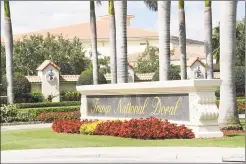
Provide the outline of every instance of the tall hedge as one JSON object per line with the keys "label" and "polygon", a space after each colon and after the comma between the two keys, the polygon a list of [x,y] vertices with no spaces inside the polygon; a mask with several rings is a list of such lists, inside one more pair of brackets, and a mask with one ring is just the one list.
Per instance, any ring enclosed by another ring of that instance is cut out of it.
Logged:
{"label": "tall hedge", "polygon": [[[237,66],[239,67],[235,67],[235,81],[236,93],[236,97],[244,97],[245,95],[245,68],[242,66]],[[217,88],[216,92],[216,96],[219,97],[220,97],[220,88]]]}
{"label": "tall hedge", "polygon": [[[179,72],[180,74],[180,70],[179,66],[175,66],[171,65],[169,73],[169,76],[170,80],[180,80],[181,78]],[[155,73],[152,78],[152,81],[159,81],[159,68]]]}
{"label": "tall hedge", "polygon": [[243,67],[236,67],[235,79],[236,91],[236,96],[238,97],[242,97],[240,96],[244,97],[245,95],[245,67],[241,66]]}
{"label": "tall hedge", "polygon": [[[77,85],[93,85],[93,73],[91,69],[86,69],[88,70],[83,71],[80,76],[77,82]],[[99,70],[98,84],[106,84],[107,82],[107,81],[104,75]]]}

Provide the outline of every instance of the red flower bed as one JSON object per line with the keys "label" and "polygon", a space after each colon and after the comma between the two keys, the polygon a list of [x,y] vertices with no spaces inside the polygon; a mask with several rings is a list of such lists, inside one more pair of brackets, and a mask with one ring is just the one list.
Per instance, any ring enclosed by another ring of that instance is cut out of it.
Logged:
{"label": "red flower bed", "polygon": [[59,119],[54,121],[53,120],[52,127],[53,131],[59,133],[78,133],[76,134],[80,133],[80,126],[85,123],[93,122],[94,121],[99,121],[97,120],[88,120],[86,119],[81,121],[80,119],[70,119],[72,120],[66,119]]}
{"label": "red flower bed", "polygon": [[55,112],[41,113],[38,115],[37,120],[40,121],[47,122],[51,122],[55,120],[62,119],[70,119],[68,120],[75,119],[79,119],[80,117],[80,111],[75,111],[71,112]]}
{"label": "red flower bed", "polygon": [[127,138],[148,139],[164,139],[185,138],[193,138],[195,137],[193,132],[189,129],[184,126],[185,125],[178,126],[175,124],[170,123],[166,120],[162,121],[164,120],[153,118],[147,118],[145,119],[132,119],[129,121],[122,121],[124,122],[116,121],[110,121],[104,122],[98,125],[95,131],[96,136],[97,135],[105,135],[118,136]]}
{"label": "red flower bed", "polygon": [[83,123],[87,121],[88,120],[82,121],[81,121],[78,119],[73,120],[69,120],[63,119],[65,120],[60,119],[62,120],[55,120],[52,125],[52,128],[54,132],[61,133],[78,133],[76,134],[80,133],[79,128],[80,130],[80,127]]}

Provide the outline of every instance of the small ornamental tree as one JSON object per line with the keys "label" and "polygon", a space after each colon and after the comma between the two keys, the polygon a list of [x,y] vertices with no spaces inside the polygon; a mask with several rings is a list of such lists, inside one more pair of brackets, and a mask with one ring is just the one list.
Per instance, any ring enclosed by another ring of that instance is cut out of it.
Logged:
{"label": "small ornamental tree", "polygon": [[[179,66],[175,66],[171,65],[171,68],[169,73],[170,79],[171,80],[180,80],[181,79],[180,74],[180,70]],[[159,81],[159,68],[155,73],[152,78],[152,81]]]}
{"label": "small ornamental tree", "polygon": [[[13,89],[15,100],[15,102],[25,102],[30,96],[31,89],[31,85],[30,83],[25,76],[20,73],[15,73],[14,76],[13,85]],[[7,85],[6,76],[4,74],[3,78],[3,81],[1,91],[5,96],[7,92]]]}
{"label": "small ornamental tree", "polygon": [[[149,43],[148,42],[144,52],[142,53],[137,61],[135,71],[138,73],[152,73],[156,71],[159,67],[159,48],[154,46],[149,45]],[[170,53],[172,56],[174,53],[173,49]]]}

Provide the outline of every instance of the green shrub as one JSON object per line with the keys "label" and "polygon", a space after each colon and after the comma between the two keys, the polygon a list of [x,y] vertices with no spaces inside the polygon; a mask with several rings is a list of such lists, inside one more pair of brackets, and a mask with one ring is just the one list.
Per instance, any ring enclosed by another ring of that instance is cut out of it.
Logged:
{"label": "green shrub", "polygon": [[21,122],[25,122],[34,121],[37,119],[31,114],[33,113],[23,112],[18,111],[17,115],[14,121]]}
{"label": "green shrub", "polygon": [[236,92],[236,96],[238,97],[241,96],[245,96],[245,67],[236,67],[235,70],[236,68],[235,77]]}
{"label": "green shrub", "polygon": [[238,99],[237,97],[237,103],[244,104],[245,104],[245,99]]}
{"label": "green shrub", "polygon": [[28,103],[43,102],[44,100],[44,99],[43,95],[39,92],[35,92],[33,93],[27,93],[22,95],[22,97],[17,99],[16,102],[19,103]]}
{"label": "green shrub", "polygon": [[215,92],[215,96],[217,97],[217,100],[220,96],[220,87],[218,87]]}
{"label": "green shrub", "polygon": [[237,97],[237,99],[244,99],[245,101],[245,97]]}
{"label": "green shrub", "polygon": [[82,124],[80,128],[80,133],[85,134],[89,134],[93,135],[96,129],[98,124],[102,123],[102,121],[97,121],[93,122],[90,122]]}
{"label": "green shrub", "polygon": [[6,123],[12,122],[14,121],[16,117],[18,112],[16,106],[17,105],[3,105],[1,108],[0,106],[1,110],[1,123],[5,122]]}
{"label": "green shrub", "polygon": [[38,121],[41,121],[49,123],[52,122],[56,120],[63,119],[69,120],[76,119],[80,119],[80,111],[74,111],[72,112],[52,112],[44,113],[40,113],[37,118]]}
{"label": "green shrub", "polygon": [[[245,99],[237,98],[237,104],[238,114],[244,114],[245,112]],[[216,101],[217,107],[219,107],[220,100],[218,100]]]}
{"label": "green shrub", "polygon": [[[40,113],[56,112],[69,112],[76,111],[80,110],[80,106],[69,106],[67,107],[56,107],[40,108],[32,108],[22,109],[23,110],[28,111],[28,113],[36,119]],[[21,108],[20,110],[21,112]]]}
{"label": "green shrub", "polygon": [[[169,76],[170,80],[180,80],[181,78],[179,74],[180,72],[180,68],[177,66],[175,66],[171,65],[170,67]],[[159,81],[159,68],[155,73],[152,78],[152,81]]]}
{"label": "green shrub", "polygon": [[[25,76],[19,73],[15,73],[14,75],[13,84],[13,90],[14,94],[15,102],[27,102],[30,97],[31,87],[31,85]],[[3,78],[2,82],[2,86],[1,90],[4,95],[8,94],[7,93],[7,84],[6,75],[4,75]]]}
{"label": "green shrub", "polygon": [[79,106],[81,102],[79,101],[69,101],[65,102],[65,101],[63,102],[47,102],[31,103],[20,103],[16,104],[16,105],[18,109],[29,108],[35,108],[50,107],[54,107],[69,106]]}
{"label": "green shrub", "polygon": [[[83,71],[80,76],[77,82],[77,85],[93,85],[93,73],[91,69],[86,69],[88,70]],[[100,72],[99,71],[98,78],[98,84],[106,84],[107,82],[105,76]]]}
{"label": "green shrub", "polygon": [[[245,104],[245,99],[237,98],[237,104]],[[216,103],[219,104],[220,100],[217,100]]]}
{"label": "green shrub", "polygon": [[61,101],[80,101],[81,100],[81,96],[80,92],[76,91],[62,91],[61,94]]}
{"label": "green shrub", "polygon": [[44,98],[42,94],[43,93],[37,92],[32,92],[31,95],[31,100],[28,101],[31,102],[43,102]]}

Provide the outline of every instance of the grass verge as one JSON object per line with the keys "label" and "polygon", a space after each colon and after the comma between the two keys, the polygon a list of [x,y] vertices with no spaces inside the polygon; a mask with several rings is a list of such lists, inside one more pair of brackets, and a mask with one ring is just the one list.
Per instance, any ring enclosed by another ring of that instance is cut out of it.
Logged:
{"label": "grass verge", "polygon": [[21,130],[15,131],[1,131],[1,138],[2,139],[1,146],[1,150],[31,149],[54,148],[65,148],[88,147],[124,147],[128,146],[143,147],[151,146],[180,147],[184,146],[195,147],[245,147],[245,134],[239,134],[227,136],[223,138],[211,139],[179,139],[157,140],[141,140],[125,138],[106,136],[99,136],[76,134],[62,134],[54,133],[49,127],[44,129]]}

